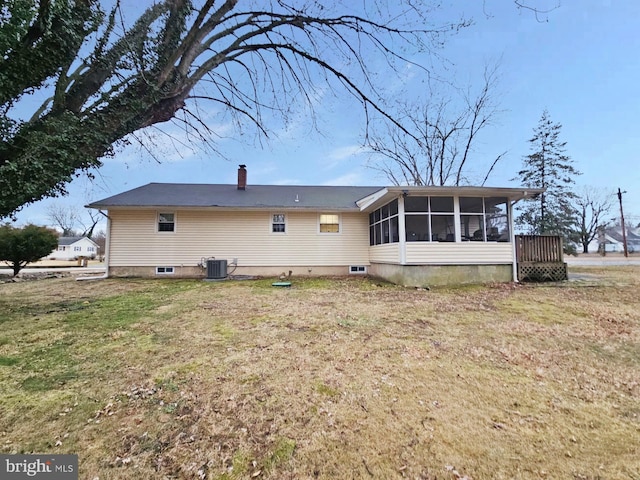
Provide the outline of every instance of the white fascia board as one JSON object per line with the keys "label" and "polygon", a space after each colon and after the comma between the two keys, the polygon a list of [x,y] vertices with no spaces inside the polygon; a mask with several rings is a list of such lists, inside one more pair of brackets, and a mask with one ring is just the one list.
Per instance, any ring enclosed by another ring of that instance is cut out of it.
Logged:
{"label": "white fascia board", "polygon": [[357,201],[356,200],[356,204],[360,209],[360,211],[364,211],[371,205],[383,197],[389,192],[389,188],[384,188]]}

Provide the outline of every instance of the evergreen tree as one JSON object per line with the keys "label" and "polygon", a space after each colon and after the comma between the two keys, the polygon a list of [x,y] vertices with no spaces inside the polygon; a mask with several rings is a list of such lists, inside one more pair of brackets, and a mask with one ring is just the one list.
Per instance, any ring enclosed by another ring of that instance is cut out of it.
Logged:
{"label": "evergreen tree", "polygon": [[525,200],[520,209],[520,214],[516,219],[516,225],[524,229],[528,234],[543,235],[559,235],[564,238],[565,252],[571,253],[575,251],[576,235],[575,236],[577,217],[571,201],[576,197],[571,188],[575,182],[573,177],[582,174],[574,168],[572,160],[565,153],[566,142],[560,141],[561,124],[552,122],[546,109],[534,131],[534,136],[529,140],[532,153],[523,158],[523,167],[518,173],[518,179],[523,186],[533,188],[545,188],[546,192],[539,195],[538,198]]}
{"label": "evergreen tree", "polygon": [[58,236],[56,232],[50,229],[33,225],[28,225],[23,228],[16,228],[7,223],[0,227],[0,260],[11,266],[14,276],[18,274],[20,270],[29,263],[34,262],[51,253],[58,246]]}

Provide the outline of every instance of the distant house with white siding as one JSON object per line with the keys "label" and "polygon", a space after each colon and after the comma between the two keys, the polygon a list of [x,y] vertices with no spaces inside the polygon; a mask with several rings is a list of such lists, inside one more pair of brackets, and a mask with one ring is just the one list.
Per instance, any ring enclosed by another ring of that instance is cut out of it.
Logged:
{"label": "distant house with white siding", "polygon": [[75,237],[59,237],[58,242],[58,247],[46,258],[58,260],[74,260],[80,257],[95,258],[98,254],[98,245],[92,240],[86,237],[77,236]]}
{"label": "distant house with white siding", "polygon": [[497,281],[512,281],[516,275],[513,220],[513,206],[517,201],[542,193],[541,189],[473,187],[355,186],[299,186],[247,185],[245,167],[238,170],[238,184],[177,184],[151,183],[87,205],[108,212],[106,252],[107,274],[111,276],[161,276],[204,277],[207,259],[224,259],[233,275],[273,276],[291,271],[292,275],[340,275],[368,273],[400,284],[411,285]]}
{"label": "distant house with white siding", "polygon": [[[589,252],[600,252],[600,248],[604,248],[605,252],[624,252],[624,246],[622,228],[620,225],[614,225],[606,228],[589,244]],[[627,245],[627,249],[629,253],[640,252],[640,228],[635,228],[627,226],[625,230]]]}

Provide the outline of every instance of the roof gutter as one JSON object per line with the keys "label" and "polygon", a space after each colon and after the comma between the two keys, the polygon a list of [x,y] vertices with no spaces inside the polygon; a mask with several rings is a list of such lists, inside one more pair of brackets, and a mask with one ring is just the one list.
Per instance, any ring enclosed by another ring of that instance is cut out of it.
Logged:
{"label": "roof gutter", "polygon": [[97,211],[104,216],[107,220],[107,225],[105,243],[105,273],[99,276],[83,277],[77,277],[75,281],[98,280],[107,279],[109,276],[109,261],[110,241],[111,219],[108,215],[101,210]]}

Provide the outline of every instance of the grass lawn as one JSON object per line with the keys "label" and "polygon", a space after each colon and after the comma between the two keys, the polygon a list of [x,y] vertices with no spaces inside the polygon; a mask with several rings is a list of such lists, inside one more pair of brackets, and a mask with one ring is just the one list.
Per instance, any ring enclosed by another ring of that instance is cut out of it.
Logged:
{"label": "grass lawn", "polygon": [[293,280],[292,288],[273,288],[270,280],[213,283],[185,280],[110,280],[88,282],[54,279],[0,285],[0,453],[78,453],[81,479],[205,478],[210,479],[404,478],[417,479],[640,479],[640,268],[636,267],[577,268],[582,280],[560,284],[500,285],[422,290],[402,288],[363,278]]}

